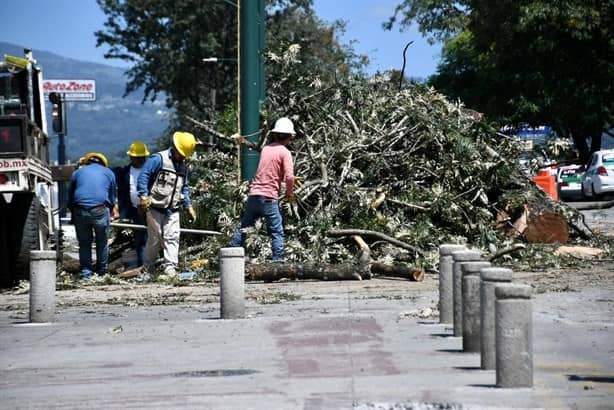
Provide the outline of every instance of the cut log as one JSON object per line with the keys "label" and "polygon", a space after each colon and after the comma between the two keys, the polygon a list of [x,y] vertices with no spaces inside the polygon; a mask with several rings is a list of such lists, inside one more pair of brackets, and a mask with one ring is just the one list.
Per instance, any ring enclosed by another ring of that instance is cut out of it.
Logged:
{"label": "cut log", "polygon": [[328,281],[339,280],[359,280],[372,278],[370,272],[360,265],[350,264],[335,265],[317,264],[270,263],[264,264],[246,264],[246,279],[254,281],[260,281],[271,282],[283,279],[305,280],[312,279]]}
{"label": "cut log", "polygon": [[531,216],[527,222],[527,227],[524,232],[524,235],[528,242],[533,243],[558,243],[562,244],[567,243],[569,236],[569,229],[567,219],[563,216],[556,213],[547,212],[536,216]]}
{"label": "cut log", "polygon": [[425,271],[404,265],[391,265],[380,263],[371,263],[371,272],[374,274],[378,274],[386,276],[398,277],[408,279],[412,281],[420,282],[424,280]]}
{"label": "cut log", "polygon": [[561,246],[555,250],[554,255],[570,255],[574,257],[583,258],[601,257],[605,255],[605,251],[604,249],[588,247],[580,246]]}
{"label": "cut log", "polygon": [[81,272],[80,271],[80,264],[78,259],[74,258],[69,255],[63,252],[62,257],[62,266],[63,270],[67,272],[72,274]]}

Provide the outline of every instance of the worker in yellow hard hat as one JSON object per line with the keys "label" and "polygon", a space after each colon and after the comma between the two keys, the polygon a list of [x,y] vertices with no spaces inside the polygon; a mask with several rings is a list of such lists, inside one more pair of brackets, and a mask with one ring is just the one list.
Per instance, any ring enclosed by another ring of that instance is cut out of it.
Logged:
{"label": "worker in yellow hard hat", "polygon": [[[144,215],[139,210],[140,200],[137,191],[137,182],[143,166],[147,158],[150,154],[145,143],[141,141],[134,141],[130,146],[126,153],[130,159],[130,164],[123,166],[113,168],[117,182],[117,201],[119,218],[128,222],[140,225],[145,225]],[[146,231],[142,230],[135,230],[133,248],[136,253],[136,266],[127,266],[131,268],[142,265],[144,260],[144,253],[147,236]]]}
{"label": "worker in yellow hard hat", "polygon": [[84,158],[84,162],[87,166],[91,163],[97,163],[102,165],[106,167],[108,167],[108,161],[106,157],[103,154],[95,152],[91,152],[87,154],[86,154]]}
{"label": "worker in yellow hard hat", "polygon": [[[80,271],[82,279],[89,279],[94,272],[100,275],[108,273],[109,248],[108,243],[111,212],[115,204],[116,190],[116,181],[114,173],[109,169],[107,159],[102,153],[91,152],[84,156],[84,165],[77,169],[72,175],[68,191],[68,205],[74,225],[79,245],[79,251]],[[91,249],[94,238],[96,245],[96,266],[93,266]]]}
{"label": "worker in yellow hard hat", "polygon": [[179,131],[172,134],[172,143],[170,148],[152,155],[145,164],[138,179],[137,190],[140,200],[140,207],[145,212],[148,229],[148,236],[144,259],[144,266],[147,271],[151,271],[161,248],[163,252],[163,272],[168,277],[177,277],[177,271],[180,230],[180,224],[179,209],[188,210],[192,224],[196,219],[196,214],[189,196],[188,177],[188,172],[185,160],[193,155],[197,141],[192,133]]}

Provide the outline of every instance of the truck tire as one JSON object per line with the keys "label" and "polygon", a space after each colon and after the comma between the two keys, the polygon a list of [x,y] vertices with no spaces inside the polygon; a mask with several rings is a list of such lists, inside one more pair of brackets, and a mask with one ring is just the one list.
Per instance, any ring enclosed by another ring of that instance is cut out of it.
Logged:
{"label": "truck tire", "polygon": [[[14,194],[11,203],[5,203],[4,198],[0,199],[2,211],[2,219],[0,226],[2,232],[0,238],[2,253],[2,274],[0,278],[0,286],[5,287],[13,286],[20,280],[29,279],[30,250],[47,249],[46,239],[48,235],[48,229],[46,215],[38,197],[30,193]],[[45,240],[41,247],[39,237],[39,229],[41,229]]]}

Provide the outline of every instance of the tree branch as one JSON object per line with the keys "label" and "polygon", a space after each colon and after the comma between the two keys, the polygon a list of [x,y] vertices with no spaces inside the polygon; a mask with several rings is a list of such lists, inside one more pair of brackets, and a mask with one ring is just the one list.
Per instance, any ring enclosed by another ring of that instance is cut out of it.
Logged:
{"label": "tree branch", "polygon": [[342,236],[353,236],[357,235],[364,236],[370,236],[378,238],[386,241],[404,249],[406,249],[416,253],[424,257],[424,252],[420,249],[391,237],[381,233],[375,231],[356,229],[344,229],[342,230],[332,230],[327,232],[328,235],[333,237]]}

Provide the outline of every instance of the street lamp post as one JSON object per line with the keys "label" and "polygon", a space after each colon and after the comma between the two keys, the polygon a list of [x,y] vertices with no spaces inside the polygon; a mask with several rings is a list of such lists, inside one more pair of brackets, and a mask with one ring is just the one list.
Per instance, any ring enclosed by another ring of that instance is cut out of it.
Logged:
{"label": "street lamp post", "polygon": [[[217,64],[221,62],[237,62],[236,58],[205,57],[200,60],[204,63],[214,63],[214,82],[213,86],[210,91],[211,105],[213,113],[213,120],[215,125],[216,114],[217,114],[216,108],[217,106],[217,95],[218,73],[218,68]],[[213,136],[209,134],[208,139],[209,147],[213,146]]]}

